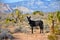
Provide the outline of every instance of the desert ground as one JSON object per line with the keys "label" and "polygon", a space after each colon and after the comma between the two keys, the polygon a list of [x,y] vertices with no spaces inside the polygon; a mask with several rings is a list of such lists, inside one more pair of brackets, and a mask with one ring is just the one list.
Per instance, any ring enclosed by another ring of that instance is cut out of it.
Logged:
{"label": "desert ground", "polygon": [[[48,40],[47,35],[50,33],[40,33],[39,30],[36,30],[32,35],[31,31],[28,33],[23,33],[17,32],[19,33],[15,33],[12,35],[16,38],[12,40]],[[9,28],[12,30],[14,28]]]}

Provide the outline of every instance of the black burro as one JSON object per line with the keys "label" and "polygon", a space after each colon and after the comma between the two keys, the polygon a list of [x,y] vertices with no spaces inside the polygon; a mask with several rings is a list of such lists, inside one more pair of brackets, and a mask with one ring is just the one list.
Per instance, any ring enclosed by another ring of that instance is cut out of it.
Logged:
{"label": "black burro", "polygon": [[40,33],[43,33],[43,21],[41,20],[36,20],[38,21],[31,20],[31,16],[28,17],[27,15],[27,18],[29,22],[29,24],[31,27],[32,35],[33,33],[33,27],[35,27],[39,26],[40,30]]}

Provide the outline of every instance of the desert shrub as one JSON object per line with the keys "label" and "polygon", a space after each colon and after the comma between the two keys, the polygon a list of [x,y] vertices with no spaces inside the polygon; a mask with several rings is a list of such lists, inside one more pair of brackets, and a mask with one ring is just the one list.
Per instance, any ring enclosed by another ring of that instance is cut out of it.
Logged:
{"label": "desert shrub", "polygon": [[60,30],[59,30],[55,32],[56,35],[60,35]]}
{"label": "desert shrub", "polygon": [[43,12],[39,11],[35,11],[31,14],[35,15],[38,14],[44,16]]}
{"label": "desert shrub", "polygon": [[59,25],[56,25],[54,29],[56,35],[60,35],[60,30],[59,27],[60,29]]}
{"label": "desert shrub", "polygon": [[18,32],[25,33],[29,32],[29,28],[27,27],[19,26],[21,27],[17,27],[15,30],[15,32]]}
{"label": "desert shrub", "polygon": [[48,39],[51,40],[58,40],[58,37],[54,34],[50,34],[52,35],[48,35]]}
{"label": "desert shrub", "polygon": [[20,30],[21,29],[17,28],[13,31],[16,32],[20,32]]}
{"label": "desert shrub", "polygon": [[1,29],[0,32],[1,34]]}
{"label": "desert shrub", "polygon": [[0,39],[3,39],[7,37],[9,39],[13,39],[14,38],[13,35],[5,32],[1,32],[3,33],[0,33]]}
{"label": "desert shrub", "polygon": [[1,27],[0,29],[0,34],[1,32]]}
{"label": "desert shrub", "polygon": [[60,11],[57,11],[56,14],[58,20],[60,23]]}
{"label": "desert shrub", "polygon": [[2,32],[10,33],[10,30],[8,29],[1,29],[1,33]]}
{"label": "desert shrub", "polygon": [[9,20],[11,19],[7,18],[6,19],[6,23],[5,21],[6,24],[10,22]]}
{"label": "desert shrub", "polygon": [[0,40],[5,39],[3,38],[7,38],[11,40],[14,38],[12,34],[10,33],[8,32],[10,31],[5,30],[1,30],[0,36]]}
{"label": "desert shrub", "polygon": [[0,29],[0,33],[4,32],[13,34],[13,32],[12,32],[8,29]]}
{"label": "desert shrub", "polygon": [[0,32],[1,34],[1,29]]}
{"label": "desert shrub", "polygon": [[50,32],[50,27],[47,25],[49,24],[45,25],[44,24],[44,29],[46,33]]}

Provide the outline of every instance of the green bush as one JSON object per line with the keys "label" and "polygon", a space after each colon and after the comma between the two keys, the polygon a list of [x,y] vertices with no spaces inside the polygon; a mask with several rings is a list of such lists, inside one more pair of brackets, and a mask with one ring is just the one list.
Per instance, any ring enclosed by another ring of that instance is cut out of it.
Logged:
{"label": "green bush", "polygon": [[57,24],[54,29],[56,35],[60,35],[60,33],[59,26]]}
{"label": "green bush", "polygon": [[60,30],[56,30],[55,33],[56,35],[60,35]]}
{"label": "green bush", "polygon": [[48,35],[48,39],[51,40],[58,40],[58,37],[54,34],[50,34],[52,35]]}

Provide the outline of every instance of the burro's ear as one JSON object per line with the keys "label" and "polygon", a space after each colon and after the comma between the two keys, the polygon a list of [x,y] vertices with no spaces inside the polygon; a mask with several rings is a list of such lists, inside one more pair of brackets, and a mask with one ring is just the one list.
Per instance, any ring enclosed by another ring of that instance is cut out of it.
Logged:
{"label": "burro's ear", "polygon": [[32,16],[28,17],[31,18],[31,17]]}
{"label": "burro's ear", "polygon": [[28,16],[27,17],[28,19]]}

